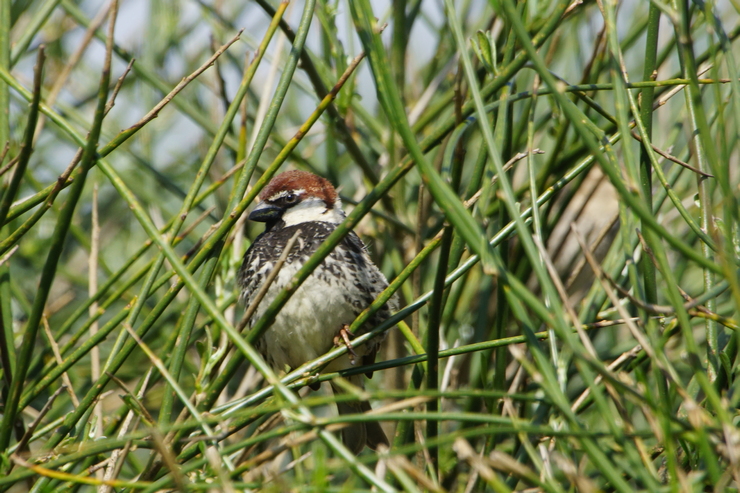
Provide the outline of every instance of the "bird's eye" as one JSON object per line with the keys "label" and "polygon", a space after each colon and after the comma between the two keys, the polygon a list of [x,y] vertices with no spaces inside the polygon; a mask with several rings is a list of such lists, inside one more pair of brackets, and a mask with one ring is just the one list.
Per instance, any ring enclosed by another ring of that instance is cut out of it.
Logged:
{"label": "bird's eye", "polygon": [[286,195],[284,199],[286,203],[291,204],[296,202],[297,198],[296,194],[290,193]]}

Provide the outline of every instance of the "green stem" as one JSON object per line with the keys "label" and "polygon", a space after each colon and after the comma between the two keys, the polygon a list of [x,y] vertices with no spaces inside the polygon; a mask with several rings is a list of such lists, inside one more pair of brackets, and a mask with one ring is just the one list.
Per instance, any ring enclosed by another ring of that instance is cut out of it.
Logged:
{"label": "green stem", "polygon": [[[9,263],[7,263],[0,267],[0,361],[2,365],[3,388],[0,398],[7,404],[9,397],[8,393],[12,383],[12,369],[16,367],[17,361],[14,339],[13,320],[11,300],[11,287]],[[11,41],[10,37],[12,23],[11,16],[11,2],[0,2],[0,67],[3,71],[10,72],[10,53]],[[0,148],[5,149],[10,142],[10,100],[9,85],[5,80],[0,80]],[[39,90],[34,93],[30,114],[38,111]],[[3,197],[8,196],[8,189],[3,187]],[[27,132],[36,125],[28,122]],[[7,233],[6,229],[1,229],[3,236]],[[0,451],[5,451],[7,447],[0,447]]]}

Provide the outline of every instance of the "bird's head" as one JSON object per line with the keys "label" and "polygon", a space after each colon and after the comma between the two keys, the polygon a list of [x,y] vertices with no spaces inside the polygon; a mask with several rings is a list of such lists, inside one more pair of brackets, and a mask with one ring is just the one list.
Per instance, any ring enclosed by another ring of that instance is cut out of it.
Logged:
{"label": "bird's head", "polygon": [[331,183],[326,179],[304,171],[295,170],[285,172],[275,176],[263,190],[260,195],[261,201],[249,215],[250,220],[268,223],[268,228],[282,220],[286,226],[315,221],[338,223],[344,219],[340,198]]}

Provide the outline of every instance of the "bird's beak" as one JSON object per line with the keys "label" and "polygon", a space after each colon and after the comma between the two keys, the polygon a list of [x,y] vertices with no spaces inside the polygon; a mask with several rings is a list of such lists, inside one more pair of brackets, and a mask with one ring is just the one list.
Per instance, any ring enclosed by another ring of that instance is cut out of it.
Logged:
{"label": "bird's beak", "polygon": [[256,206],[249,215],[249,220],[260,222],[269,222],[277,220],[281,217],[283,210],[278,207],[263,201]]}

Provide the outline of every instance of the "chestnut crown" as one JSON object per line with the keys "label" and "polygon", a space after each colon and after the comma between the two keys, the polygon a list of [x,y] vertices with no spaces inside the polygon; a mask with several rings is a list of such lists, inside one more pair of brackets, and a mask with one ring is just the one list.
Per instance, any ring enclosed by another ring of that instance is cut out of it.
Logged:
{"label": "chestnut crown", "polygon": [[345,217],[341,207],[341,202],[333,185],[326,179],[305,171],[294,170],[281,173],[273,178],[260,194],[261,201],[251,213],[248,219],[267,223],[269,228],[281,220],[288,226],[308,221],[318,221],[336,223],[340,222]]}

